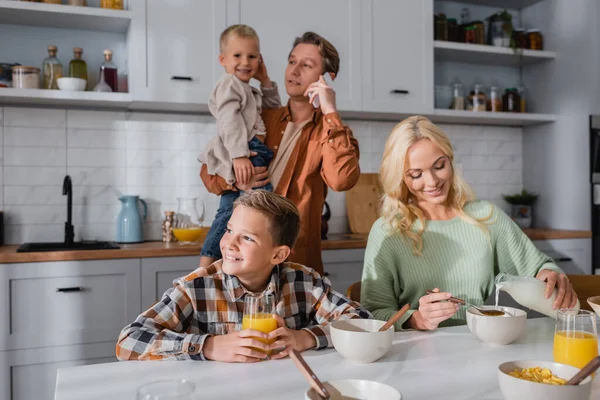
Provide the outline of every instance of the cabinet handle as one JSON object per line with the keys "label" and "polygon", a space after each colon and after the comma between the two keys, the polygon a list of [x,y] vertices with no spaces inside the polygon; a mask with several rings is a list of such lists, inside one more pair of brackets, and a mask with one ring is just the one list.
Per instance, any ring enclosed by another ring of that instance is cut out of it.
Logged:
{"label": "cabinet handle", "polygon": [[78,287],[73,287],[57,288],[57,292],[65,293],[76,292],[81,292],[85,289],[84,288],[80,286]]}
{"label": "cabinet handle", "polygon": [[409,91],[407,90],[399,89],[395,89],[390,92],[393,94],[409,94]]}
{"label": "cabinet handle", "polygon": [[556,262],[568,262],[572,261],[572,258],[566,257],[562,257],[557,259],[553,260]]}
{"label": "cabinet handle", "polygon": [[172,80],[190,81],[194,80],[191,78],[193,77],[185,76],[172,76],[171,79]]}

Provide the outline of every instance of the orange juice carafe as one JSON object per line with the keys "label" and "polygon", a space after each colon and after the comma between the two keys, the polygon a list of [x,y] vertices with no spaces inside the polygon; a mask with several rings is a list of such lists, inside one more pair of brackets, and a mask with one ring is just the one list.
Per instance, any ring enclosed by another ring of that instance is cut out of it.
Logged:
{"label": "orange juice carafe", "polygon": [[595,315],[587,310],[559,310],[555,328],[554,345],[554,361],[560,363],[571,365],[577,368],[581,368],[587,364],[598,355],[598,342]]}
{"label": "orange juice carafe", "polygon": [[[245,300],[244,311],[242,325],[242,329],[253,329],[265,333],[269,333],[277,329],[277,321],[272,314],[275,312],[274,294],[263,294],[265,293],[259,295],[247,294]],[[263,343],[272,344],[275,340],[275,338],[269,340],[260,338],[255,338]],[[268,350],[267,354],[271,354],[273,352]],[[255,350],[264,351],[255,347]]]}

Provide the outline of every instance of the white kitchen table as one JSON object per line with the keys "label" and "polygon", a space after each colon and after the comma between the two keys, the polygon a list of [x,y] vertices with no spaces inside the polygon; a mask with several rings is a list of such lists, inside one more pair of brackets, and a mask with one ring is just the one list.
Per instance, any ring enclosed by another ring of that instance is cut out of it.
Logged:
{"label": "white kitchen table", "polygon": [[[467,400],[502,399],[497,382],[497,368],[502,362],[513,360],[552,360],[554,320],[549,318],[528,319],[526,332],[518,341],[506,346],[498,347],[484,344],[471,334],[466,326],[439,329],[434,332],[423,332],[415,331],[395,333],[394,345],[385,357],[372,364],[354,364],[346,360],[333,349],[304,352],[304,358],[322,380],[347,379],[367,379],[385,383],[398,389],[402,394],[402,400],[424,399]],[[196,399],[266,400],[303,399],[307,384],[290,359],[246,364],[232,364],[215,362],[181,361],[161,361],[121,362],[59,369],[56,388],[55,400],[116,400],[135,399],[136,390],[139,385],[161,379],[184,378],[196,384]],[[600,400],[600,379],[594,379],[591,399]]]}

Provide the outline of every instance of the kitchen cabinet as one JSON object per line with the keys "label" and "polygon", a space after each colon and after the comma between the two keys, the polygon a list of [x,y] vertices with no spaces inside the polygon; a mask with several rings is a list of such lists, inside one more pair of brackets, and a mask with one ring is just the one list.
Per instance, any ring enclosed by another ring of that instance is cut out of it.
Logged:
{"label": "kitchen cabinet", "polygon": [[141,260],[142,266],[141,279],[142,283],[141,294],[142,301],[141,305],[143,311],[149,308],[155,303],[160,300],[165,291],[173,286],[173,280],[187,275],[198,268],[200,256],[165,257],[153,258],[145,258]]}
{"label": "kitchen cabinet", "polygon": [[2,298],[0,310],[0,350],[12,350],[108,341],[115,341],[122,327],[136,318],[140,311],[140,259],[135,259],[113,260],[50,262],[9,264],[0,265],[0,279]]}
{"label": "kitchen cabinet", "polygon": [[364,260],[365,249],[352,249],[348,250],[324,250],[322,254],[325,274],[332,283],[333,289],[345,295],[347,288],[353,283],[361,280]]}
{"label": "kitchen cabinet", "polygon": [[534,245],[542,252],[552,258],[559,267],[567,274],[592,274],[591,247],[592,246],[591,239],[556,239],[554,240],[533,241]]}
{"label": "kitchen cabinet", "polygon": [[73,345],[3,352],[0,352],[0,398],[7,400],[54,400],[54,395],[58,368],[62,368],[111,362],[117,361],[115,355],[116,337],[113,341],[101,343],[82,345]]}
{"label": "kitchen cabinet", "polygon": [[307,0],[290,8],[291,3],[279,0],[245,0],[234,3],[239,5],[239,12],[229,12],[228,17],[228,25],[238,23],[247,24],[256,30],[260,38],[261,50],[271,79],[278,83],[282,102],[287,102],[284,83],[284,73],[287,63],[287,57],[291,50],[295,38],[307,31],[313,31],[321,35],[332,43],[340,54],[340,69],[337,77],[331,85],[336,90],[338,110],[356,111],[361,109],[361,68],[360,37],[361,33],[360,18],[360,1],[354,0]]}
{"label": "kitchen cabinet", "polygon": [[363,88],[363,111],[424,114],[433,112],[433,80],[433,17],[433,0],[362,0],[360,4],[362,48]]}
{"label": "kitchen cabinet", "polygon": [[[212,89],[223,70],[218,62],[220,33],[226,28],[226,2],[219,0],[174,0],[170,2],[145,0],[146,13],[135,20],[135,26],[139,28],[132,45],[138,48],[132,61],[135,71],[144,75],[145,79],[138,79],[133,92],[134,102],[172,103],[207,104]],[[140,32],[139,25],[145,26]]]}

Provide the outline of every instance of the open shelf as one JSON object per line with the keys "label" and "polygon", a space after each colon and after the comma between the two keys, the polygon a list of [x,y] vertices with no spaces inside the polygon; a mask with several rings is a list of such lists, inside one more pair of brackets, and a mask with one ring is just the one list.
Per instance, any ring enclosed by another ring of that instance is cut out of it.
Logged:
{"label": "open shelf", "polygon": [[86,91],[82,92],[36,89],[24,89],[0,88],[0,105],[39,105],[61,107],[91,107],[110,108],[127,109],[130,105],[132,101],[132,95],[129,93],[115,93],[93,92]]}
{"label": "open shelf", "polygon": [[472,44],[443,41],[434,41],[435,61],[444,61],[501,66],[510,66],[527,65],[545,62],[552,60],[556,57],[556,53],[551,51],[545,51],[517,49],[516,53],[512,48],[498,47],[487,45]]}
{"label": "open shelf", "polygon": [[483,112],[463,111],[457,110],[435,109],[431,119],[436,122],[461,124],[482,125],[513,126],[529,126],[553,122],[557,119],[554,114],[525,113]]}
{"label": "open shelf", "polygon": [[543,0],[437,0],[440,1],[449,1],[457,3],[471,4],[475,5],[493,7],[497,7],[501,9],[510,9],[521,10],[539,2]]}
{"label": "open shelf", "polygon": [[0,24],[14,24],[32,26],[87,30],[104,32],[123,33],[127,32],[132,18],[132,12],[123,10],[113,10],[94,7],[84,7],[59,4],[52,4],[16,1],[12,0],[0,0]]}

